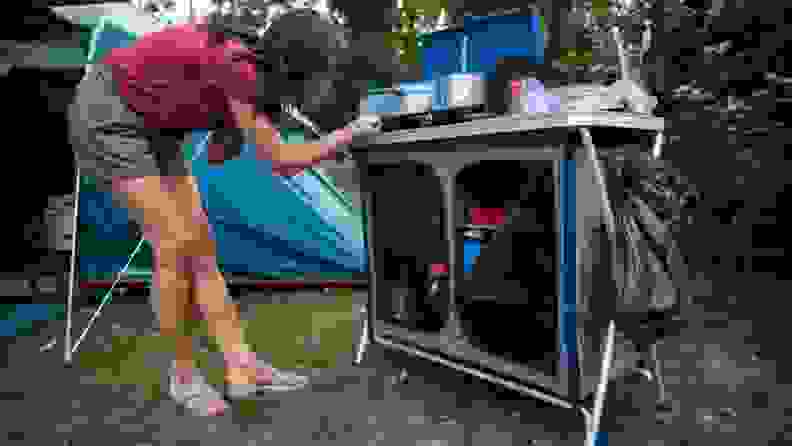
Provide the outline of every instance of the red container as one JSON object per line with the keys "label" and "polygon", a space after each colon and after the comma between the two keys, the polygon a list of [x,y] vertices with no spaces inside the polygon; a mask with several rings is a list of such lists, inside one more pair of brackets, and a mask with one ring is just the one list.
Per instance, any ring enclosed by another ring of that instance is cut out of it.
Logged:
{"label": "red container", "polygon": [[500,225],[504,223],[505,217],[505,208],[471,208],[471,220],[473,225]]}
{"label": "red container", "polygon": [[434,275],[448,274],[449,269],[447,264],[432,264],[431,267],[431,273]]}

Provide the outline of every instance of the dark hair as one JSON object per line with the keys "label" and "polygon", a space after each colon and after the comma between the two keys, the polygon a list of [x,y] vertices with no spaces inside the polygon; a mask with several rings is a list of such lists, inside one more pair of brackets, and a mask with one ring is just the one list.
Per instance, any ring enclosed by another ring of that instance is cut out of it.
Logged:
{"label": "dark hair", "polygon": [[209,15],[202,28],[216,35],[218,41],[233,39],[240,41],[257,56],[256,61],[264,68],[289,73],[293,76],[308,77],[311,73],[331,70],[343,60],[345,51],[349,46],[343,26],[333,21],[330,17],[310,9],[293,9],[277,15],[270,24],[268,19],[263,16],[238,17],[217,12]]}
{"label": "dark hair", "polygon": [[293,10],[286,13],[274,20],[271,26],[258,42],[257,49],[277,58],[280,64],[279,68],[294,77],[307,78],[313,73],[331,71],[343,64],[349,45],[342,25],[334,22],[330,17],[311,10]]}
{"label": "dark hair", "polygon": [[332,130],[354,118],[361,99],[366,95],[368,81],[398,82],[404,74],[404,67],[400,65],[395,51],[388,51],[384,34],[370,34],[351,36],[350,31],[327,16],[312,10],[290,10],[274,18],[270,26],[264,17],[247,17],[244,23],[240,17],[215,14],[207,20],[206,28],[217,35],[219,40],[231,38],[242,42],[250,51],[257,67],[259,88],[255,105],[258,111],[267,113],[275,121],[279,121],[281,103],[298,107],[324,130]]}

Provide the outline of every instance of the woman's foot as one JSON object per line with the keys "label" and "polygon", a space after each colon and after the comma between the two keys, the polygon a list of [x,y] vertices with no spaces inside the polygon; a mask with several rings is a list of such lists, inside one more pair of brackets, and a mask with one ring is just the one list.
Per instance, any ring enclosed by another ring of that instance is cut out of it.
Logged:
{"label": "woman's foot", "polygon": [[236,353],[226,354],[226,365],[227,369],[226,380],[226,394],[229,398],[238,399],[254,396],[260,393],[271,391],[286,391],[303,389],[308,383],[308,378],[297,374],[281,371],[273,367],[269,364],[256,358],[255,353]]}
{"label": "woman's foot", "polygon": [[169,371],[169,394],[171,398],[197,415],[202,416],[217,416],[222,415],[229,409],[229,405],[223,398],[221,394],[206,382],[202,375],[195,368],[185,369],[178,369],[172,366]]}

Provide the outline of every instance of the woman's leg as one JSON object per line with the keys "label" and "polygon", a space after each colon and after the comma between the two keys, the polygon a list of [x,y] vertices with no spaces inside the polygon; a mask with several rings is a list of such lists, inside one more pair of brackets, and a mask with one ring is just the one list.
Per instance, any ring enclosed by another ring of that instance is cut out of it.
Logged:
{"label": "woman's leg", "polygon": [[201,229],[196,226],[189,214],[184,213],[184,206],[172,189],[169,179],[161,177],[143,177],[129,180],[115,181],[116,190],[126,197],[128,208],[144,222],[144,235],[152,242],[154,249],[154,288],[152,297],[159,300],[157,304],[162,335],[175,342],[176,357],[170,373],[169,393],[176,401],[200,415],[216,416],[224,413],[229,407],[216,390],[207,384],[201,374],[197,372],[193,358],[193,343],[188,333],[182,332],[185,323],[193,318],[190,295],[193,279],[192,266],[189,261],[191,252],[202,238]]}
{"label": "woman's leg", "polygon": [[161,261],[162,256],[154,234],[147,232],[144,236],[153,246],[153,260],[152,297],[156,296],[160,328],[162,335],[173,339],[175,351],[174,366],[176,370],[190,370],[196,367],[193,355],[193,343],[190,335],[182,331],[184,322],[190,318],[191,277],[188,269],[183,267],[177,268],[171,268]]}
{"label": "woman's leg", "polygon": [[237,308],[228,297],[226,283],[217,266],[216,245],[207,216],[202,208],[198,189],[194,177],[183,177],[174,180],[171,186],[175,197],[180,204],[190,205],[188,209],[183,209],[184,215],[190,215],[194,223],[200,226],[201,242],[190,251],[190,266],[193,273],[193,296],[208,321],[209,329],[223,351],[226,361],[226,379],[228,395],[232,397],[245,397],[263,390],[289,390],[298,389],[307,384],[307,379],[299,375],[282,372],[274,369],[270,365],[257,360],[256,356],[245,342]]}
{"label": "woman's leg", "polygon": [[[198,189],[194,177],[170,177],[168,187],[175,199],[182,207],[183,215],[189,215],[200,232],[200,241],[189,251],[188,266],[193,273],[192,278],[193,301],[200,307],[201,312],[207,320],[210,332],[226,355],[243,354],[252,352],[249,346],[245,341],[237,309],[229,299],[225,280],[217,267],[216,245],[207,216],[202,208]],[[255,370],[241,367],[227,367],[226,376],[229,383],[247,383],[255,380]]]}
{"label": "woman's leg", "polygon": [[126,203],[132,213],[142,214],[144,236],[152,245],[154,257],[153,269],[152,298],[158,316],[161,335],[172,342],[175,349],[174,367],[178,370],[189,370],[195,367],[192,338],[182,331],[184,322],[190,317],[190,304],[191,270],[174,246],[173,237],[168,237],[169,233],[178,231],[179,219],[179,212],[171,198],[162,177],[146,177],[115,181],[115,192],[126,198]]}

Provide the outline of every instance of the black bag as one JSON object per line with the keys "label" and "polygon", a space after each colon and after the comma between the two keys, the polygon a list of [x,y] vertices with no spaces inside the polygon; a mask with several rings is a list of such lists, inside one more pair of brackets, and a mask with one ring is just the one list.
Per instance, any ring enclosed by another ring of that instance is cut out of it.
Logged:
{"label": "black bag", "polygon": [[[674,311],[687,296],[687,268],[675,240],[675,230],[684,218],[685,212],[690,204],[689,197],[695,193],[692,187],[665,163],[637,157],[606,160],[606,179],[616,222],[616,235],[605,244],[600,244],[599,260],[610,268],[609,277],[614,278],[618,297],[615,301],[614,319],[635,321],[635,316]],[[608,235],[603,232],[600,237]]]}

